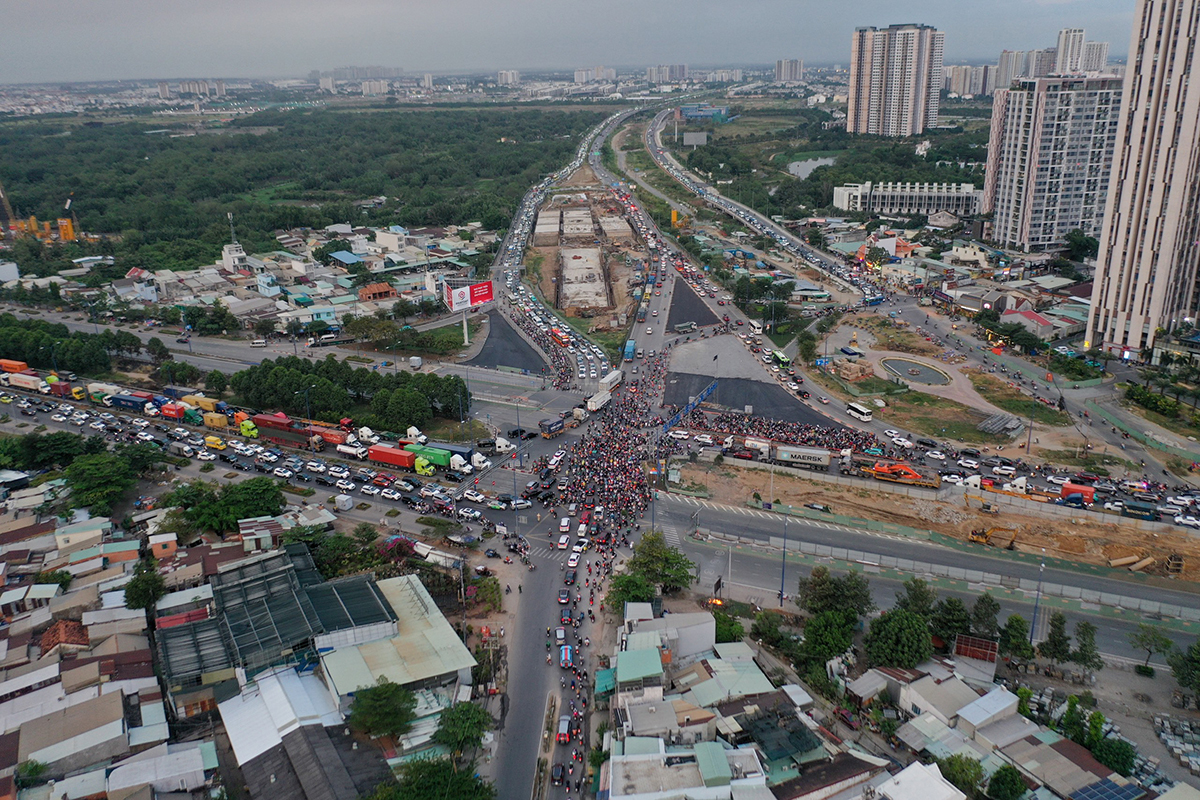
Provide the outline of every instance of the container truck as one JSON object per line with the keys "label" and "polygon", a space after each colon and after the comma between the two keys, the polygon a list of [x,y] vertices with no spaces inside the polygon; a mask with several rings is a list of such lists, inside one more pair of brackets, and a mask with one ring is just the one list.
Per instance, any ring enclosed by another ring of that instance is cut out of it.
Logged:
{"label": "container truck", "polygon": [[178,400],[190,395],[196,395],[200,392],[193,388],[178,386],[166,386],[160,391],[163,395],[174,400]]}
{"label": "container truck", "polygon": [[196,395],[183,398],[184,401],[199,408],[204,412],[225,414],[229,409],[228,405],[222,401],[200,395]]}
{"label": "container truck", "polygon": [[76,398],[76,388],[65,382],[60,381],[49,384],[50,394],[57,397],[66,398],[82,399],[84,395],[81,389],[78,391],[80,396]]}
{"label": "container truck", "polygon": [[329,428],[309,425],[308,429],[310,433],[319,437],[329,444],[337,446],[349,444],[356,444],[357,440],[354,434],[335,428]]}
{"label": "container truck", "polygon": [[465,459],[461,456],[457,454],[452,454],[450,461],[450,469],[465,474],[471,474],[474,470],[473,466]]}
{"label": "container truck", "polygon": [[407,429],[406,434],[409,438],[422,445],[427,444],[429,440],[427,436],[414,426],[411,426]]}
{"label": "container truck", "polygon": [[107,405],[141,414],[147,404],[140,398],[127,394],[114,394],[109,397]]}
{"label": "container truck", "polygon": [[425,446],[435,447],[449,452],[453,455],[458,455],[468,461],[475,451],[473,446],[450,443],[436,442],[430,442]]}
{"label": "container truck", "polygon": [[309,427],[296,422],[281,413],[254,415],[250,421],[258,430],[258,438],[291,447],[320,450],[325,446],[325,440],[311,431]]}
{"label": "container truck", "polygon": [[166,419],[183,421],[185,409],[181,406],[176,404],[169,403],[160,407],[161,415]]}
{"label": "container truck", "polygon": [[10,386],[47,395],[50,391],[49,384],[36,374],[24,373],[10,373],[8,376]]}
{"label": "container truck", "polygon": [[451,453],[446,450],[413,443],[405,446],[405,449],[418,455],[423,457],[432,464],[442,468],[448,468],[450,464]]}
{"label": "container truck", "polygon": [[627,362],[632,362],[636,351],[636,341],[631,339],[625,345],[623,356],[623,360]]}
{"label": "container truck", "polygon": [[17,373],[26,371],[30,368],[27,363],[23,361],[4,359],[0,359],[0,371],[8,373]]}
{"label": "container truck", "polygon": [[202,425],[203,422],[201,414],[198,410],[189,408],[184,408],[184,423],[195,425]]}
{"label": "container truck", "polygon": [[403,449],[377,444],[369,447],[367,457],[370,461],[404,469],[413,469],[418,457],[416,453]]}
{"label": "container truck", "polygon": [[488,469],[492,466],[492,462],[481,453],[475,453],[472,457],[472,466],[477,470],[484,470]]}
{"label": "container truck", "polygon": [[543,419],[538,422],[541,436],[546,439],[552,439],[563,433],[565,429],[565,425],[563,419]]}
{"label": "container truck", "polygon": [[336,447],[336,453],[360,460],[366,459],[368,453],[368,448],[361,445],[339,444]]}
{"label": "container truck", "polygon": [[169,444],[167,449],[169,453],[189,458],[193,457],[195,453],[192,447],[183,442],[176,441]]}
{"label": "container truck", "polygon": [[1059,498],[1065,499],[1073,495],[1080,495],[1086,504],[1091,505],[1094,501],[1095,491],[1094,487],[1080,484],[1067,483],[1061,486]]}
{"label": "container truck", "polygon": [[360,427],[357,432],[358,439],[367,444],[376,444],[380,441],[380,437],[369,427]]}
{"label": "container truck", "polygon": [[600,382],[600,392],[611,392],[621,381],[623,377],[623,370],[614,369],[607,374]]}
{"label": "container truck", "polygon": [[114,385],[96,382],[87,384],[87,390],[89,398],[96,403],[103,403],[104,399],[112,395],[121,394],[121,389]]}
{"label": "container truck", "polygon": [[228,417],[224,414],[213,412],[203,413],[203,424],[207,427],[213,429],[224,429],[228,427]]}
{"label": "container truck", "polygon": [[750,437],[744,438],[744,447],[750,449],[758,451],[763,459],[769,459],[771,442],[767,440]]}
{"label": "container truck", "polygon": [[258,438],[258,430],[252,419],[251,420],[248,416],[238,421],[238,429],[242,436],[249,438]]}
{"label": "container truck", "polygon": [[597,412],[605,407],[609,402],[611,398],[611,394],[607,391],[603,391],[587,399],[586,403],[588,412]]}
{"label": "container truck", "polygon": [[512,452],[516,450],[516,446],[508,440],[501,437],[497,436],[494,445],[494,451],[496,454],[500,454]]}
{"label": "container truck", "polygon": [[832,454],[828,449],[781,445],[776,445],[773,449],[773,459],[776,463],[790,465],[824,469],[828,467],[832,460]]}

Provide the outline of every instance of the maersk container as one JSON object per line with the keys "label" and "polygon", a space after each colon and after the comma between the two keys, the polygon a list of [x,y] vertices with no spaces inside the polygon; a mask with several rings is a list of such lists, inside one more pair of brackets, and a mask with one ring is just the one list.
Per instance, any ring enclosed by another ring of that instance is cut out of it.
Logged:
{"label": "maersk container", "polygon": [[783,445],[775,446],[774,459],[777,463],[788,464],[794,464],[812,467],[828,467],[831,462],[831,454],[829,450],[820,448],[812,448]]}

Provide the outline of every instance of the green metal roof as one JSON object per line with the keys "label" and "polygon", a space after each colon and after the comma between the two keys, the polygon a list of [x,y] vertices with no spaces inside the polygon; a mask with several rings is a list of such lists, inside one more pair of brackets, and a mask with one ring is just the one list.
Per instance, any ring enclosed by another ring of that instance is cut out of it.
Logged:
{"label": "green metal roof", "polygon": [[617,683],[625,683],[663,674],[660,654],[657,649],[642,649],[640,650],[623,651],[617,654]]}
{"label": "green metal roof", "polygon": [[631,736],[624,739],[624,754],[632,756],[635,755],[655,755],[662,752],[662,740],[655,737],[643,737]]}
{"label": "green metal roof", "polygon": [[702,742],[696,744],[694,748],[701,777],[706,787],[730,785],[732,774],[722,746],[714,742]]}

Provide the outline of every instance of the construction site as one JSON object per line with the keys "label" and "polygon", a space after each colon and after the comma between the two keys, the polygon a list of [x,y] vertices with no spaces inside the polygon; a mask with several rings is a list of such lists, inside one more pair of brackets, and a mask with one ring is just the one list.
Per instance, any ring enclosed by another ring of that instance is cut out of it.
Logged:
{"label": "construction site", "polygon": [[541,264],[539,286],[542,296],[566,316],[592,319],[594,330],[619,329],[625,327],[636,304],[635,285],[647,255],[643,244],[624,215],[622,206],[595,178],[590,169],[585,167],[572,176],[563,191],[550,195],[539,211],[532,234],[532,248]]}

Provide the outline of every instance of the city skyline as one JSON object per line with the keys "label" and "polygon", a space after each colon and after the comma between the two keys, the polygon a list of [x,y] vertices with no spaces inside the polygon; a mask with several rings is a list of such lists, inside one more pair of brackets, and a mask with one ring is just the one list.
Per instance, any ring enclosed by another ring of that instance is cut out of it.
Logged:
{"label": "city skyline", "polygon": [[[1127,43],[1133,14],[1133,0],[1099,0],[1091,3],[1023,0],[1020,11],[972,2],[973,13],[950,1],[885,3],[874,0],[858,4],[853,15],[825,13],[814,1],[800,4],[764,0],[736,9],[707,0],[690,5],[687,16],[621,1],[602,17],[582,17],[572,9],[535,0],[516,10],[464,0],[435,8],[403,3],[390,5],[373,0],[353,0],[338,7],[339,28],[355,36],[354,60],[402,67],[413,72],[469,72],[569,70],[594,62],[637,69],[660,63],[772,65],[780,57],[803,59],[808,65],[848,64],[850,35],[856,26],[920,23],[946,31],[946,61],[974,62],[1005,49],[1030,49],[1052,43],[1046,32],[1082,26],[1093,40]],[[265,78],[294,76],[334,66],[327,26],[310,23],[328,16],[328,8],[301,0],[291,3],[287,15],[262,2],[235,3],[222,0],[202,7],[170,9],[146,0],[114,0],[101,11],[56,0],[43,3],[13,2],[5,31],[20,34],[0,41],[0,73],[7,84],[162,79],[190,76]],[[474,24],[453,30],[455,47],[447,47],[445,20],[460,15]],[[419,30],[443,31],[439,37],[412,37]],[[586,35],[562,35],[586,22]],[[628,26],[635,13],[645,24]]]}

